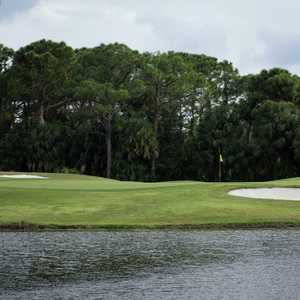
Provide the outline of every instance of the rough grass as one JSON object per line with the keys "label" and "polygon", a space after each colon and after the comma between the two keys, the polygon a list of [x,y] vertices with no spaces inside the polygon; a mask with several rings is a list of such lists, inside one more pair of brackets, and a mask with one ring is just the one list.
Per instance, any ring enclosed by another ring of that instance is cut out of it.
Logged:
{"label": "rough grass", "polygon": [[123,182],[88,176],[55,174],[41,174],[37,175],[49,176],[49,179],[12,179],[0,178],[0,228],[7,228],[109,228],[155,228],[172,227],[185,228],[260,227],[300,226],[300,202],[294,201],[286,201],[258,200],[234,197],[227,194],[229,190],[237,188],[254,187],[300,187],[300,178],[260,183],[205,183],[190,181],[151,183]]}

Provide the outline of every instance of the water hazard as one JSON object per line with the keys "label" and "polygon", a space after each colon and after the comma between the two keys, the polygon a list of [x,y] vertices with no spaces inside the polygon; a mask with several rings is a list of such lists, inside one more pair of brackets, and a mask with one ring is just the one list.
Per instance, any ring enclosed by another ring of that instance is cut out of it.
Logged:
{"label": "water hazard", "polygon": [[4,232],[0,233],[0,299],[261,299],[299,299],[300,291],[300,230],[254,230],[252,231],[174,231],[66,232],[22,233]]}

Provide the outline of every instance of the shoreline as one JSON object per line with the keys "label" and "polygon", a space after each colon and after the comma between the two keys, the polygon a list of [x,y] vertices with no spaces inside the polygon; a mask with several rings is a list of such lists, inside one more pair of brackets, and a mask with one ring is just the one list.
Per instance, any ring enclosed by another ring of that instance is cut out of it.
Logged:
{"label": "shoreline", "polygon": [[25,223],[15,224],[0,224],[0,232],[38,232],[61,231],[71,232],[72,231],[126,231],[157,230],[178,230],[182,231],[197,230],[201,231],[218,230],[241,230],[274,229],[300,229],[300,223],[271,222],[262,222],[260,223],[245,223],[211,224],[183,224],[177,225],[173,224],[157,225],[59,225],[29,224]]}

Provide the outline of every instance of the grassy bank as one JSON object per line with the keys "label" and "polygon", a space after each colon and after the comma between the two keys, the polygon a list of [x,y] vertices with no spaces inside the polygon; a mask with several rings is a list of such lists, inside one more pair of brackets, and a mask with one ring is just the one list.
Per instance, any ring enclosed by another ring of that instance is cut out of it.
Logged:
{"label": "grassy bank", "polygon": [[275,227],[287,227],[300,226],[300,202],[294,201],[279,201],[250,199],[234,197],[227,194],[230,189],[249,187],[300,187],[300,178],[262,183],[205,183],[189,181],[150,183],[123,182],[87,176],[54,174],[43,174],[49,179],[12,179],[0,178],[0,228],[5,229],[76,229],[81,228],[85,229],[106,228],[112,229],[125,228],[248,228]]}

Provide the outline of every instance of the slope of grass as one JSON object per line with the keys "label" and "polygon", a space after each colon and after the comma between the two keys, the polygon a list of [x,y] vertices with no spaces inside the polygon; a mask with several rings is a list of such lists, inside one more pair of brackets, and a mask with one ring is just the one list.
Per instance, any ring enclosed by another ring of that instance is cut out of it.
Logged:
{"label": "slope of grass", "polygon": [[269,187],[273,186],[288,187],[300,187],[300,178],[262,183],[205,183],[189,181],[151,183],[123,182],[88,176],[55,174],[39,174],[50,177],[46,179],[12,179],[0,178],[0,228],[24,227],[28,224],[42,228],[65,228],[80,227],[84,228],[161,227],[173,226],[184,227],[256,227],[279,226],[300,226],[300,202],[294,201],[283,201],[259,200],[233,197],[227,194],[230,189],[249,187]]}

